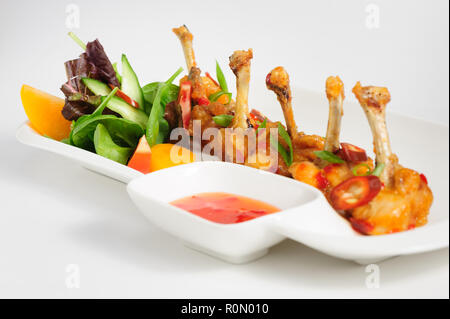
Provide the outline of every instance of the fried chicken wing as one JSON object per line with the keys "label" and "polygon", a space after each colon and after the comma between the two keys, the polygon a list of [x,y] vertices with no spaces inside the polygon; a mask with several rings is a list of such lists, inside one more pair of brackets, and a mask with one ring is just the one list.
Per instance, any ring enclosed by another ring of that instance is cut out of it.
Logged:
{"label": "fried chicken wing", "polygon": [[395,166],[398,162],[396,156],[392,154],[390,142],[385,119],[385,109],[387,104],[390,100],[390,94],[387,88],[371,86],[363,87],[361,85],[359,81],[352,90],[358,100],[364,111],[368,120],[373,135],[374,149],[377,163],[383,163],[385,166],[380,178],[383,183],[388,187],[392,185]]}
{"label": "fried chicken wing", "polygon": [[234,52],[229,58],[230,62],[229,65],[236,77],[236,85],[237,91],[236,98],[235,115],[233,119],[232,126],[234,128],[239,128],[244,129],[248,128],[249,124],[248,107],[248,97],[250,77],[250,70],[251,60],[253,57],[253,52],[251,48],[247,51],[239,50]]}
{"label": "fried chicken wing", "polygon": [[288,132],[291,137],[295,137],[297,134],[297,126],[294,118],[292,106],[292,98],[289,77],[288,73],[286,72],[284,68],[280,66],[275,68],[267,75],[266,80],[266,84],[267,88],[275,93],[280,104],[282,108]]}
{"label": "fried chicken wing", "polygon": [[[171,127],[183,127],[181,116],[184,110],[191,110],[189,130],[193,136],[193,121],[200,121],[202,134],[210,128],[214,128],[216,133],[207,140],[202,141],[204,147],[212,141],[221,141],[222,160],[246,165],[291,177],[320,189],[333,207],[348,218],[354,228],[364,234],[371,235],[385,234],[406,230],[426,224],[429,210],[433,200],[433,195],[424,176],[413,170],[401,166],[396,155],[392,153],[385,117],[385,109],[390,100],[390,94],[387,88],[371,86],[364,87],[358,82],[352,90],[365,113],[372,132],[375,157],[375,162],[369,158],[364,150],[352,144],[340,142],[340,135],[344,98],[344,84],[338,76],[330,76],[326,81],[326,93],[329,103],[329,113],[326,137],[306,134],[298,130],[294,117],[289,76],[284,67],[276,67],[266,77],[266,87],[275,93],[282,109],[288,134],[292,143],[292,160],[282,156],[280,147],[290,152],[289,142],[280,135],[279,128],[283,125],[279,122],[272,122],[255,110],[249,113],[248,101],[251,63],[253,53],[252,49],[235,51],[230,57],[229,65],[236,77],[237,94],[235,103],[226,95],[222,95],[218,101],[209,101],[211,95],[222,90],[220,86],[207,72],[205,77],[196,65],[192,43],[193,36],[186,27],[172,29],[181,41],[189,75],[180,80],[180,84],[188,82],[190,103],[188,108],[184,104],[181,108],[176,101],[169,103],[166,108],[166,117]],[[214,116],[229,115],[233,117],[228,129],[216,123]],[[273,145],[274,137],[279,138]]]}
{"label": "fried chicken wing", "polygon": [[389,91],[385,88],[369,86],[363,88],[359,82],[354,87],[353,91],[360,103],[366,115],[372,131],[376,156],[376,165],[384,165],[384,169],[379,178],[385,186],[375,198],[366,205],[350,210],[351,217],[356,224],[363,220],[369,226],[366,233],[373,235],[383,234],[407,230],[425,224],[429,210],[433,200],[433,195],[426,181],[418,172],[401,166],[398,162],[397,156],[392,153],[385,118],[385,108],[390,99]]}
{"label": "fried chicken wing", "polygon": [[341,121],[343,114],[344,87],[343,83],[337,75],[336,77],[330,76],[326,81],[326,94],[329,101],[329,116],[326,137],[325,141],[324,150],[334,153],[340,149],[339,137],[340,133],[341,125]]}
{"label": "fried chicken wing", "polygon": [[196,66],[195,55],[194,56],[193,43],[192,45],[193,40],[193,36],[185,25],[184,25],[177,28],[173,28],[172,30],[176,35],[179,39],[183,49],[184,54],[188,72],[192,69],[191,68]]}
{"label": "fried chicken wing", "polygon": [[[267,88],[275,93],[282,109],[287,128],[287,131],[291,138],[293,147],[293,156],[294,162],[311,161],[316,158],[315,151],[323,149],[324,141],[322,137],[315,135],[306,135],[305,133],[297,131],[297,125],[294,118],[292,103],[292,97],[290,85],[289,75],[283,67],[275,67],[266,77],[266,84]],[[278,173],[283,175],[290,176],[289,168],[280,156]]]}

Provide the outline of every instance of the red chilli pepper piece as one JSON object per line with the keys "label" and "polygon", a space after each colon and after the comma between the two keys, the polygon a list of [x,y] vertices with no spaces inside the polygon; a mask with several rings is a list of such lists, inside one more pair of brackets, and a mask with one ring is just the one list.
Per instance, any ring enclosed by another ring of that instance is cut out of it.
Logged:
{"label": "red chilli pepper piece", "polygon": [[423,182],[428,185],[428,181],[426,176],[424,174],[420,174],[420,177]]}
{"label": "red chilli pepper piece", "polygon": [[252,123],[254,123],[253,126],[254,129],[258,129],[259,125],[258,126],[259,120],[254,114],[250,113],[249,114],[249,118],[250,118]]}
{"label": "red chilli pepper piece", "polygon": [[341,143],[341,151],[340,149],[339,154],[345,161],[352,162],[363,162],[368,160],[368,158],[365,150],[361,148],[351,144],[347,143]]}
{"label": "red chilli pepper piece", "polygon": [[350,217],[349,220],[353,229],[358,232],[363,234],[366,235],[370,234],[372,232],[374,228],[374,226],[368,222],[364,220],[358,219],[356,219],[352,217]]}
{"label": "red chilli pepper piece", "polygon": [[267,85],[270,85],[271,83],[271,73],[268,73],[265,80]]}
{"label": "red chilli pepper piece", "polygon": [[189,127],[190,120],[191,116],[191,99],[192,85],[190,81],[186,81],[182,83],[181,82],[180,87],[178,99],[178,104],[180,105],[182,114],[182,118],[183,128],[188,129]]}
{"label": "red chilli pepper piece", "polygon": [[[122,91],[119,88],[117,92],[116,91],[116,96],[117,96],[122,99],[127,103],[132,106],[136,108],[138,108],[140,107],[138,102],[137,102],[131,98]],[[115,86],[111,84],[109,84],[110,88],[113,89],[115,88]]]}
{"label": "red chilli pepper piece", "polygon": [[207,72],[205,72],[205,75],[218,87],[220,87],[219,83]]}
{"label": "red chilli pepper piece", "polygon": [[349,210],[369,203],[380,191],[382,187],[380,179],[376,176],[370,175],[372,176],[355,176],[334,187],[330,194],[330,200],[333,207],[337,210]]}
{"label": "red chilli pepper piece", "polygon": [[255,118],[258,121],[262,123],[265,119],[266,121],[267,122],[271,122],[268,118],[261,114],[262,113],[255,109],[252,109],[250,112],[251,116]]}
{"label": "red chilli pepper piece", "polygon": [[207,98],[203,97],[202,97],[198,99],[197,103],[198,105],[207,106],[211,103],[210,102]]}
{"label": "red chilli pepper piece", "polygon": [[328,179],[325,177],[323,172],[321,171],[322,172],[318,173],[316,177],[317,181],[317,185],[319,189],[323,191],[330,185]]}

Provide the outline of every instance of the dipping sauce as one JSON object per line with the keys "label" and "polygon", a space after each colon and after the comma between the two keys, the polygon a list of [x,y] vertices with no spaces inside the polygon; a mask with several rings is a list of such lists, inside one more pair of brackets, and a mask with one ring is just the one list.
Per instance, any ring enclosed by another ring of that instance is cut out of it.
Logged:
{"label": "dipping sauce", "polygon": [[243,222],[262,216],[281,211],[278,208],[264,202],[243,196],[228,193],[216,192],[210,192],[206,193],[202,193],[182,198],[169,203],[175,206],[190,212],[196,215],[211,221],[224,224],[230,224]]}

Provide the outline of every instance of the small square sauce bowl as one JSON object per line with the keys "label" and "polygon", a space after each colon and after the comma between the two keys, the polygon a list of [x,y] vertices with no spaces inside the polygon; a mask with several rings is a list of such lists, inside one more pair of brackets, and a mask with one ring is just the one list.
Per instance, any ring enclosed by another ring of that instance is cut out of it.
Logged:
{"label": "small square sauce bowl", "polygon": [[[286,238],[285,232],[305,233],[318,235],[322,232],[328,234],[346,234],[355,235],[349,224],[330,207],[321,192],[310,186],[282,176],[248,167],[224,162],[211,161],[207,162],[197,162],[165,169],[151,173],[133,180],[129,183],[127,189],[131,198],[143,214],[153,223],[167,232],[180,239],[189,247],[232,263],[244,263],[265,255],[269,248]],[[280,212],[269,214],[236,224],[221,224],[207,220],[170,204],[174,200],[204,192],[224,192],[243,196],[262,201],[279,208]]]}

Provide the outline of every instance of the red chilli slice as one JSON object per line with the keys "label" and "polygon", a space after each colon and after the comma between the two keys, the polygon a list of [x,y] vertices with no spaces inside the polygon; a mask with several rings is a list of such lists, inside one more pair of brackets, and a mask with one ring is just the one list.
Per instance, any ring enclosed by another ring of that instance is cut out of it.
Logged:
{"label": "red chilli slice", "polygon": [[211,103],[210,102],[207,98],[203,97],[202,97],[198,99],[197,103],[198,105],[207,106]]}
{"label": "red chilli slice", "polygon": [[420,177],[423,182],[428,185],[428,181],[426,176],[424,174],[420,174]]}
{"label": "red chilli slice", "polygon": [[[122,99],[127,103],[132,106],[136,108],[139,108],[139,103],[134,100],[127,95],[122,91],[119,88],[116,93],[117,96]],[[111,84],[109,84],[110,88],[113,89],[116,87]]]}
{"label": "red chilli slice", "polygon": [[188,129],[189,127],[190,120],[191,116],[191,99],[192,85],[190,81],[186,81],[182,83],[181,82],[180,87],[178,99],[178,102],[181,108],[182,116],[183,128]]}
{"label": "red chilli slice", "polygon": [[271,84],[271,80],[270,82],[271,78],[271,73],[268,73],[266,77],[266,84],[269,85]]}
{"label": "red chilli slice", "polygon": [[374,227],[373,225],[368,222],[364,220],[356,219],[352,217],[350,217],[349,220],[353,229],[360,233],[365,234],[363,235],[368,235],[373,231]]}
{"label": "red chilli slice", "polygon": [[330,185],[328,179],[325,177],[323,172],[322,171],[318,173],[316,177],[317,183],[318,188],[323,191]]}
{"label": "red chilli slice", "polygon": [[205,74],[216,86],[220,87],[219,83],[207,72],[205,72]]}
{"label": "red chilli slice", "polygon": [[344,160],[350,162],[362,162],[367,161],[368,158],[365,150],[361,148],[351,144],[347,143],[341,143],[341,149],[339,153]]}
{"label": "red chilli slice", "polygon": [[370,202],[380,191],[382,187],[382,183],[378,177],[373,175],[369,176],[356,176],[349,179],[336,186],[330,193],[330,200],[333,207],[337,210],[344,210],[342,211],[353,209],[357,207],[362,206]]}

